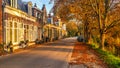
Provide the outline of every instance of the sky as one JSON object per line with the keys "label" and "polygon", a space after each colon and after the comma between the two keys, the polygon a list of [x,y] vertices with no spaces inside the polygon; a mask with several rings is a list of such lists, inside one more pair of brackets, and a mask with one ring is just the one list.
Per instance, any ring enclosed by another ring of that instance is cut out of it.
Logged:
{"label": "sky", "polygon": [[49,12],[53,6],[53,4],[49,4],[49,0],[21,0],[26,2],[31,1],[33,3],[33,7],[36,2],[38,8],[41,9],[42,9],[43,4],[47,5],[46,6],[47,12],[48,14]]}

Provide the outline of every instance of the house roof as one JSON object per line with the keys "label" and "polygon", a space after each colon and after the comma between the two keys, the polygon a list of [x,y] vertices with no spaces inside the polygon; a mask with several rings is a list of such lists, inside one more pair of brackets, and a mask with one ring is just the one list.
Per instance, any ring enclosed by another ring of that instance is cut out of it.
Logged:
{"label": "house roof", "polygon": [[[32,2],[31,1],[27,2],[25,2],[21,0],[17,0],[17,9],[18,9],[24,12],[28,13],[28,5],[32,5]],[[47,12],[46,9],[45,4],[44,4],[41,10],[38,8],[34,6],[32,6],[33,10],[36,9],[38,11],[43,12],[44,16],[47,16]],[[11,0],[3,0],[3,4],[4,2],[5,4],[10,6],[11,4]],[[32,10],[32,14],[33,16],[33,12]]]}
{"label": "house roof", "polygon": [[21,1],[23,0],[18,0],[18,9],[23,10],[21,11],[27,12],[28,11],[27,6],[28,3],[26,2]]}
{"label": "house roof", "polygon": [[3,1],[5,4],[10,5],[10,0],[3,0]]}
{"label": "house roof", "polygon": [[[17,0],[17,5],[19,6],[16,8],[25,12],[27,12],[28,11],[27,6],[28,3],[26,2],[21,1],[23,0]],[[6,5],[10,5],[10,0],[3,0]]]}

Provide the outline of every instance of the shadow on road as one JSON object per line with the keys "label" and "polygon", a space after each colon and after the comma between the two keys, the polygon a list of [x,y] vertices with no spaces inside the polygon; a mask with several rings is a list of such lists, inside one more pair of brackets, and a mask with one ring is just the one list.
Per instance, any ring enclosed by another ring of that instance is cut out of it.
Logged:
{"label": "shadow on road", "polygon": [[71,52],[73,50],[70,48],[66,48],[54,47],[47,47],[43,46],[45,47],[39,47],[34,49],[30,49],[32,50],[43,51],[53,51],[66,52]]}
{"label": "shadow on road", "polygon": [[69,38],[70,39],[65,39],[53,42],[47,43],[40,45],[34,45],[38,47],[27,49],[19,53],[14,54],[2,57],[1,59],[0,57],[0,68],[68,68],[66,67],[67,65],[67,60],[69,56],[69,55],[72,51],[72,49],[76,41],[77,40],[73,39]]}
{"label": "shadow on road", "polygon": [[21,57],[19,54],[19,56],[15,55],[17,56],[13,56],[9,58],[3,59],[5,58],[1,59],[0,60],[0,68],[63,68],[65,66],[66,62],[62,60],[59,60],[59,58],[54,58],[49,55],[49,54],[46,56],[40,56],[36,55],[38,56],[34,56],[31,54],[32,55],[25,54],[27,55],[22,55],[21,53]]}
{"label": "shadow on road", "polygon": [[45,44],[41,46],[41,45],[36,48],[31,49],[29,50],[42,51],[52,51],[65,52],[71,52],[72,50],[71,46],[72,48],[75,44],[76,40],[74,39],[75,40],[71,39],[63,39],[65,40],[54,41],[56,42],[45,43]]}

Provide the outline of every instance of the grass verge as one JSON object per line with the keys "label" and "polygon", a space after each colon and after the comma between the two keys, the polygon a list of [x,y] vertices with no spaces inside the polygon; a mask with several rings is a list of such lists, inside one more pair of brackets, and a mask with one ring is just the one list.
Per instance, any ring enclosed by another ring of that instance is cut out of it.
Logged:
{"label": "grass verge", "polygon": [[90,45],[92,49],[93,49],[98,53],[100,54],[100,57],[103,61],[104,60],[105,63],[107,63],[109,68],[120,68],[120,58],[107,51],[104,51],[98,48],[98,46],[94,44],[92,44]]}

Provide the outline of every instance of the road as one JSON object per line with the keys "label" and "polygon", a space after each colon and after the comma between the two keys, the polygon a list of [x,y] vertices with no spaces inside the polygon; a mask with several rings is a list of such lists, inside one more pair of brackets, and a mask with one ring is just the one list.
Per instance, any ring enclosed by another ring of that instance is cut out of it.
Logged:
{"label": "road", "polygon": [[0,57],[0,68],[68,68],[68,62],[67,64],[70,55],[72,51],[74,45],[76,41],[76,38],[66,38],[68,39],[64,39],[57,41],[48,43],[42,44],[34,48],[27,49],[16,53]]}

